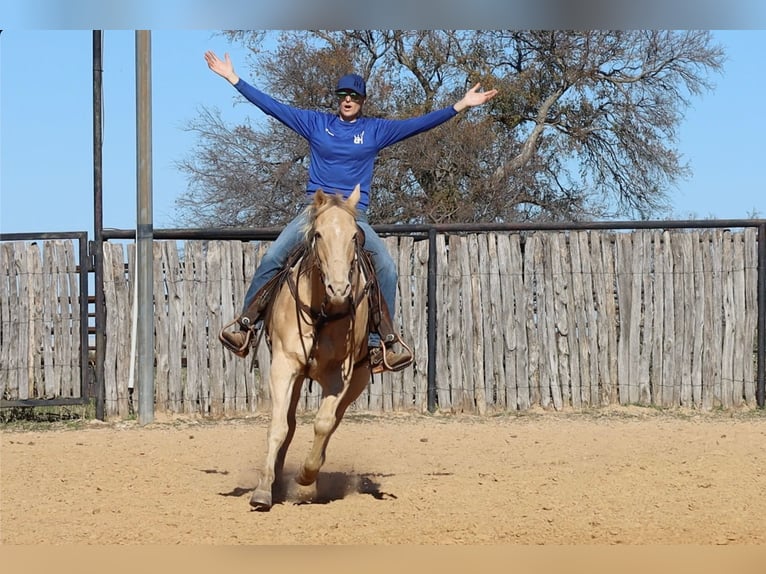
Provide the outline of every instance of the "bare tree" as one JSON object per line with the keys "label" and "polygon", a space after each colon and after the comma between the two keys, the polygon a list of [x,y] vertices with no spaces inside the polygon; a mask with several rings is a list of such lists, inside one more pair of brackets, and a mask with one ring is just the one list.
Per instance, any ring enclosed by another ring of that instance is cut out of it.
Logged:
{"label": "bare tree", "polygon": [[[230,40],[244,42],[252,51],[252,76],[239,74],[274,97],[292,105],[335,112],[332,89],[338,76],[354,70],[369,79],[365,114],[397,118],[422,114],[454,103],[475,82],[501,91],[489,104],[383,151],[376,166],[369,217],[374,222],[444,222],[566,220],[616,216],[645,218],[662,214],[671,186],[689,173],[676,148],[677,131],[690,98],[712,88],[711,74],[722,70],[724,55],[707,31],[443,31],[317,31],[281,32],[272,51],[264,50],[262,32],[227,32]],[[197,150],[179,165],[190,175],[189,191],[178,200],[183,220],[206,224],[244,226],[274,225],[288,221],[300,206],[305,187],[308,149],[305,141],[272,119],[264,127],[224,126],[216,112],[205,109],[189,128],[201,136]]]}

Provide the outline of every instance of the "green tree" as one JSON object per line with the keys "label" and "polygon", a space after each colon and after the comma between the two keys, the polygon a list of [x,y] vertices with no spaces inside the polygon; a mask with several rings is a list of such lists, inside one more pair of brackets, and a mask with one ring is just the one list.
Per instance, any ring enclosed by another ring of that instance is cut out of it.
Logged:
{"label": "green tree", "polygon": [[[339,76],[353,70],[369,80],[365,114],[405,118],[453,104],[475,82],[500,91],[492,101],[432,130],[388,148],[380,155],[371,192],[370,219],[376,223],[408,223],[554,221],[614,217],[642,218],[662,216],[673,184],[690,174],[676,148],[677,131],[690,98],[713,88],[712,73],[723,70],[724,52],[707,31],[636,30],[632,31],[398,31],[394,30],[332,31],[284,31],[273,36],[275,49],[264,50],[267,32],[225,32],[231,41],[244,43],[252,52],[249,73],[244,62],[235,62],[241,76],[278,99],[296,106],[335,112],[334,83]],[[302,203],[309,150],[303,139],[253,108],[258,124],[227,126],[213,107],[205,109],[188,127],[199,134],[198,147],[179,166],[189,174],[189,189],[178,201],[181,221],[198,225],[251,226],[280,225],[291,218]]]}

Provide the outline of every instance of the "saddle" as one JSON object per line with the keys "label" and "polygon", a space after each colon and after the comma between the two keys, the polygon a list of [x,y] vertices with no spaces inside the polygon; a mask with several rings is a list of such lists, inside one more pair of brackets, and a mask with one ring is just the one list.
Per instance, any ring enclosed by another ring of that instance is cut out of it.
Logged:
{"label": "saddle", "polygon": [[[292,251],[282,269],[261,288],[243,314],[226,324],[219,333],[219,341],[236,355],[245,358],[249,351],[249,347],[257,348],[263,335],[264,327],[271,314],[275,292],[288,280],[292,270],[307,252],[307,245],[301,244]],[[410,347],[406,345],[394,327],[389,310],[382,297],[370,253],[359,248],[361,269],[367,280],[367,292],[369,308],[368,321],[370,332],[377,332],[381,338],[383,353],[383,363],[388,367],[385,348],[397,342],[412,355]],[[240,336],[232,337],[228,329],[239,324]],[[410,365],[411,361],[390,370],[400,370]]]}

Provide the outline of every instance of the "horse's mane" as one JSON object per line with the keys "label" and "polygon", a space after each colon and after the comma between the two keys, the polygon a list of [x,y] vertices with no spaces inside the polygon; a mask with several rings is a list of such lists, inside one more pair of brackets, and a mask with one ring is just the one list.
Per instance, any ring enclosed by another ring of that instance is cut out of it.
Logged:
{"label": "horse's mane", "polygon": [[305,242],[309,245],[313,238],[313,231],[318,217],[328,210],[335,207],[342,209],[351,215],[355,221],[357,213],[356,207],[349,204],[341,194],[330,194],[317,190],[314,201],[306,207],[306,221],[302,230]]}

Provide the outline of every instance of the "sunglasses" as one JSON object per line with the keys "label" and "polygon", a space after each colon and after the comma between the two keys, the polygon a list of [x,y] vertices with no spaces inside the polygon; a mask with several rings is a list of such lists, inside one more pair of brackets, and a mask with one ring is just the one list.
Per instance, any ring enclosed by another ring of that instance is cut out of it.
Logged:
{"label": "sunglasses", "polygon": [[349,91],[337,91],[336,94],[339,100],[344,100],[347,96],[351,98],[352,101],[357,102],[363,99],[363,96],[355,92]]}

